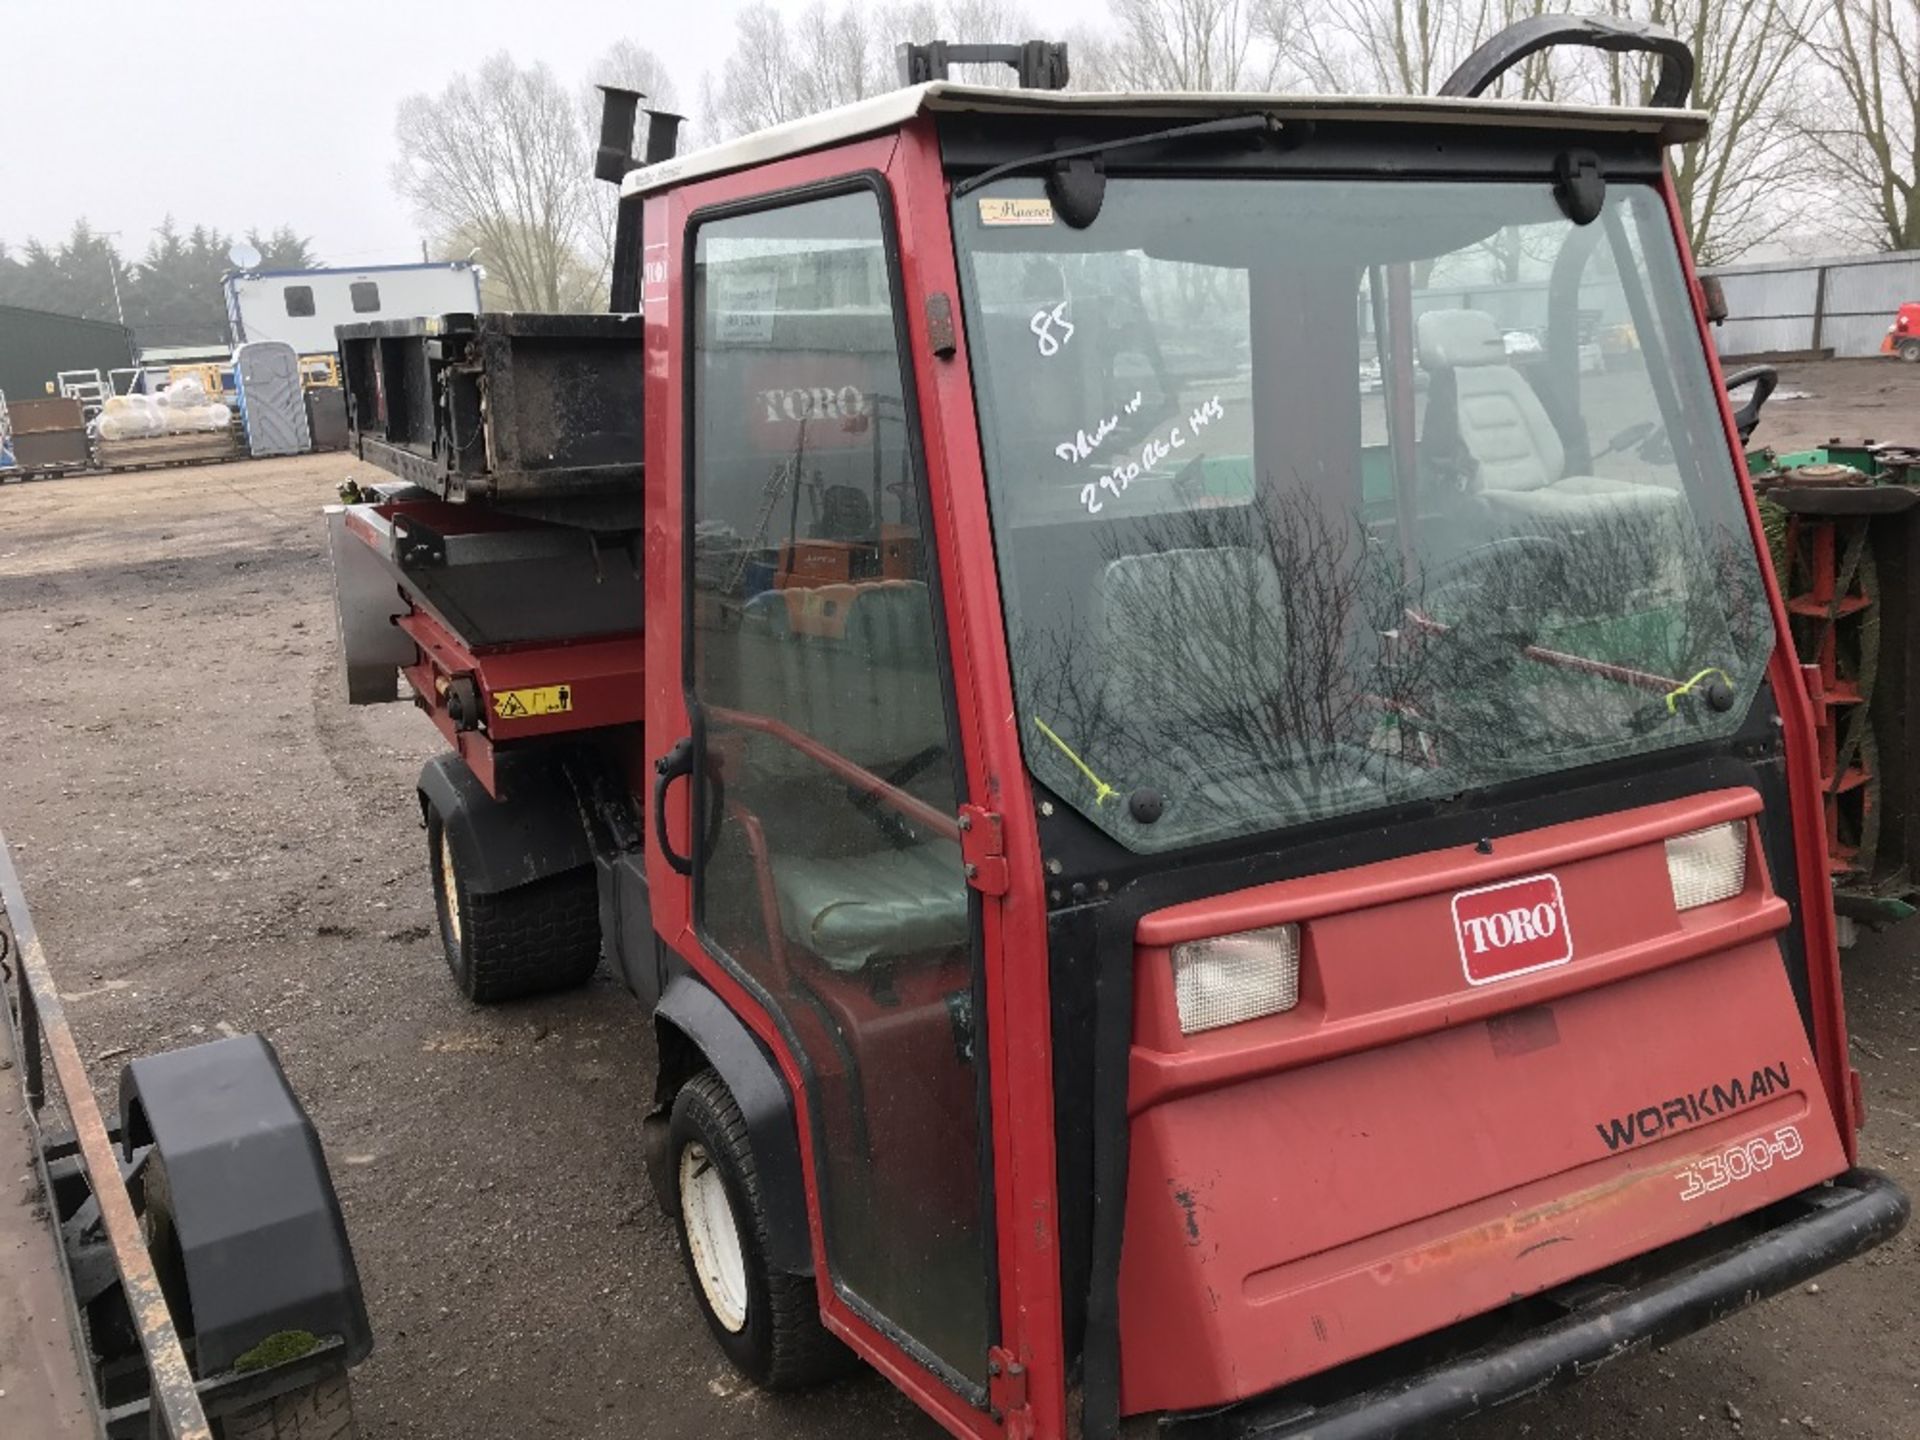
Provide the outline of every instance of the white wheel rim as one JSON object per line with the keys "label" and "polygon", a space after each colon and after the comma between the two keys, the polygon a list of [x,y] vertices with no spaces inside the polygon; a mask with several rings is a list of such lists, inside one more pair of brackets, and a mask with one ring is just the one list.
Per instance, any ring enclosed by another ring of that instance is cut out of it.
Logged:
{"label": "white wheel rim", "polygon": [[458,945],[461,939],[461,917],[453,861],[453,854],[443,828],[437,840],[437,860],[438,880],[442,896],[449,934],[454,944]]}
{"label": "white wheel rim", "polygon": [[679,1194],[681,1215],[694,1270],[711,1313],[729,1333],[738,1333],[746,1325],[748,1304],[744,1256],[736,1223],[720,1172],[700,1142],[691,1142],[682,1149],[679,1165]]}

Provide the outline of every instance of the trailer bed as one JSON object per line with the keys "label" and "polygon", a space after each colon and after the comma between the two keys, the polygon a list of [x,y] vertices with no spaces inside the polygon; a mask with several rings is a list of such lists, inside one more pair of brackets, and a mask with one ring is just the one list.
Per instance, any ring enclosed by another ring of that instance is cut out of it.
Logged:
{"label": "trailer bed", "polygon": [[341,326],[338,333],[351,448],[362,458],[449,501],[484,500],[538,512],[550,506],[597,528],[638,523],[642,446],[643,325],[639,314],[501,314],[449,315]]}

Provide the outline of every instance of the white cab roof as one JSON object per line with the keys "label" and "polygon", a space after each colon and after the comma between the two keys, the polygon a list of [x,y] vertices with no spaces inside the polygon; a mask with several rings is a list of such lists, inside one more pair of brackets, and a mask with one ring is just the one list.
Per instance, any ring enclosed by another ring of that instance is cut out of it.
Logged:
{"label": "white cab roof", "polygon": [[1647,134],[1667,145],[1700,139],[1707,132],[1707,116],[1699,111],[1627,107],[1579,106],[1480,98],[1299,95],[1193,92],[1060,92],[931,82],[890,91],[634,170],[622,182],[623,195],[653,192],[695,178],[736,170],[890,130],[923,113],[946,112],[1045,115],[1129,115],[1163,117],[1171,124],[1223,115],[1265,112],[1284,118],[1337,119]]}

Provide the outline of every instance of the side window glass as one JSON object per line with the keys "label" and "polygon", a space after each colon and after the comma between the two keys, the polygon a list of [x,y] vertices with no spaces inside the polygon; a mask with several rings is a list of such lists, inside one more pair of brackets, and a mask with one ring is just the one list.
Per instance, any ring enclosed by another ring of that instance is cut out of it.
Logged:
{"label": "side window glass", "polygon": [[290,285],[283,288],[283,296],[287,315],[292,318],[300,318],[311,317],[316,313],[312,288],[306,285]]}
{"label": "side window glass", "polygon": [[369,281],[358,281],[350,283],[350,301],[354,312],[362,314],[379,312],[380,308],[380,297],[377,283]]}
{"label": "side window glass", "polygon": [[842,1292],[937,1355],[958,1385],[981,1383],[989,1332],[982,1218],[973,929],[955,822],[959,793],[936,628],[927,531],[877,196],[863,191],[707,222],[697,230],[693,291],[692,676],[705,742],[706,832],[695,890],[702,933],[770,996],[807,1062],[831,1270]]}

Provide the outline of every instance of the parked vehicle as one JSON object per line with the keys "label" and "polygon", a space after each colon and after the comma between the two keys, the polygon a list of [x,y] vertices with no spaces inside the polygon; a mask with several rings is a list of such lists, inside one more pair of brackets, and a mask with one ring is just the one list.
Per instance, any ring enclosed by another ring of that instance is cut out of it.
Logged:
{"label": "parked vehicle", "polygon": [[465,261],[344,268],[317,267],[293,270],[242,270],[227,273],[223,283],[233,345],[264,341],[287,342],[303,357],[333,350],[337,326],[357,321],[438,314],[447,312],[474,313],[481,309],[479,268]]}
{"label": "parked vehicle", "polygon": [[[1066,94],[1064,47],[904,46],[902,90],[685,156],[656,115],[643,161],[628,155],[639,97],[609,91],[598,174],[621,181],[611,314],[343,327],[341,357],[357,449],[400,474],[328,515],[351,698],[395,699],[394,673],[451,746],[418,781],[442,937],[456,985],[482,1003],[584,982],[604,956],[650,1011],[657,1041],[648,1164],[715,1342],[759,1384],[798,1386],[865,1359],[960,1436],[1396,1436],[1518,1397],[1706,1324],[1886,1240],[1909,1208],[1891,1181],[1855,1167],[1862,1100],[1847,1049],[1808,692],[1768,570],[1663,155],[1703,134],[1684,44],[1640,24],[1546,16],[1497,35],[1433,98]],[[1511,64],[1558,42],[1655,54],[1660,72],[1649,108],[1572,107],[1479,98]],[[1601,365],[1586,312],[1603,298],[1637,340]],[[1020,90],[947,84],[949,61],[1016,65]],[[1498,255],[1544,256],[1551,282],[1506,295]],[[1533,303],[1542,353],[1521,373],[1502,339]]]}
{"label": "parked vehicle", "polygon": [[1901,305],[1881,344],[1881,353],[1894,356],[1911,363],[1920,363],[1920,302],[1909,302]]}

